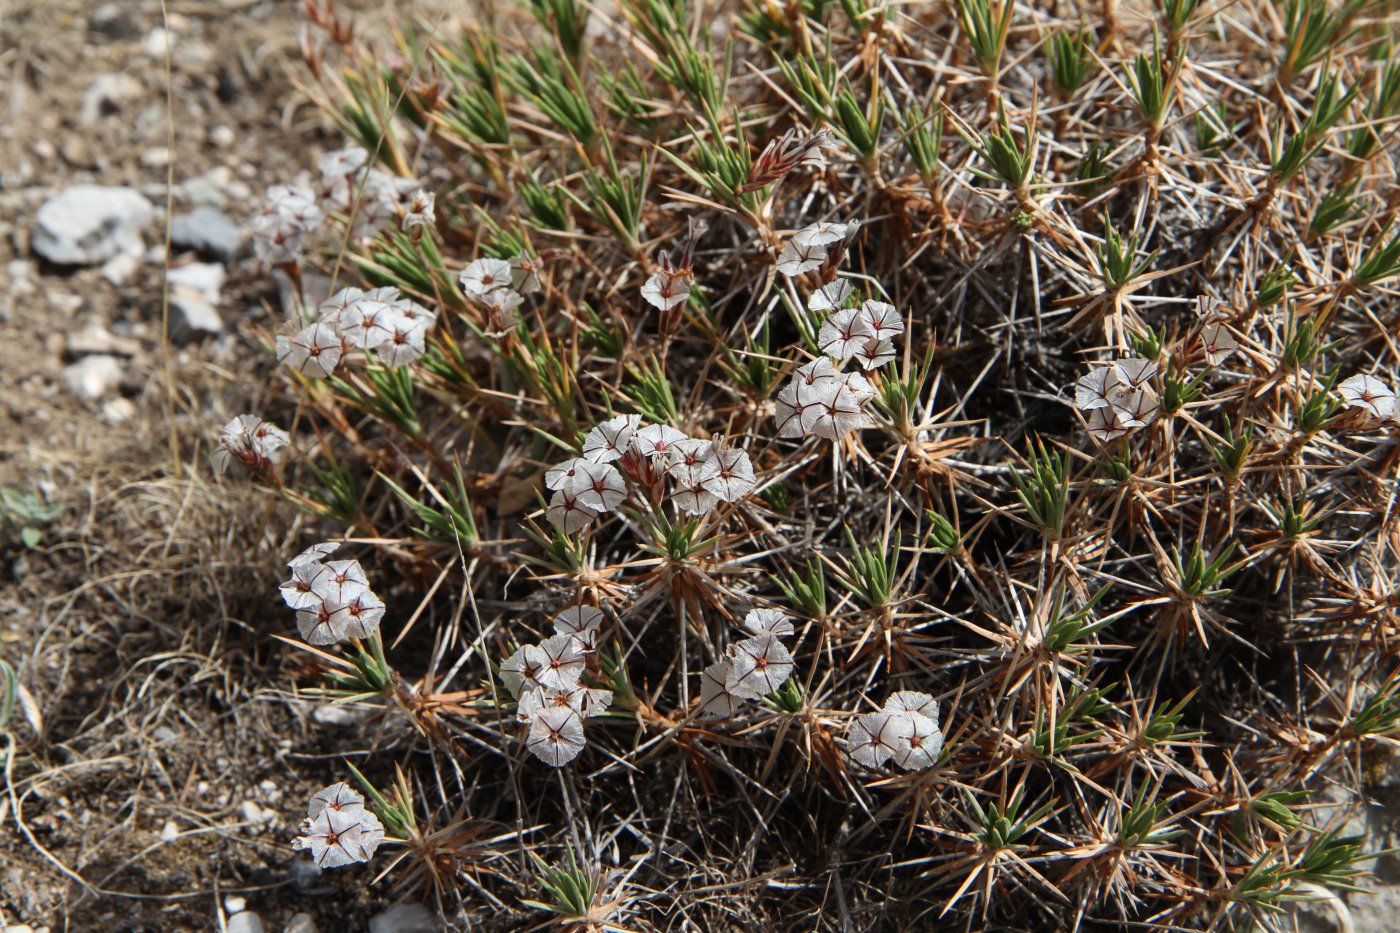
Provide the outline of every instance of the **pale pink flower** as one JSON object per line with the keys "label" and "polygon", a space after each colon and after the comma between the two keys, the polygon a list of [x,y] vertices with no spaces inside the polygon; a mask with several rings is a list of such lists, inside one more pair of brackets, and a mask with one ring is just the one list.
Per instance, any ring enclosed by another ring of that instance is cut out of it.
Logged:
{"label": "pale pink flower", "polygon": [[892,341],[888,339],[869,338],[863,341],[855,355],[855,359],[861,367],[867,371],[882,367],[894,361],[896,355]]}
{"label": "pale pink flower", "polygon": [[848,752],[852,759],[871,769],[879,768],[905,745],[900,734],[902,724],[896,715],[883,710],[858,716],[850,727],[847,740]]}
{"label": "pale pink flower", "polygon": [[819,407],[817,416],[810,429],[812,434],[831,440],[838,440],[847,434],[864,426],[866,421],[861,401],[855,393],[844,384],[832,383],[821,387],[818,403]]}
{"label": "pale pink flower", "polygon": [[560,634],[546,639],[540,643],[539,648],[542,654],[542,667],[536,678],[539,684],[546,689],[570,689],[577,685],[586,665],[585,655],[578,642],[572,635]]}
{"label": "pale pink flower", "polygon": [[815,290],[809,297],[807,305],[812,312],[832,311],[843,308],[846,301],[853,292],[853,288],[850,282],[844,279],[838,279]]}
{"label": "pale pink flower", "polygon": [[700,715],[704,718],[727,718],[732,717],[741,704],[741,699],[731,691],[728,685],[731,673],[731,661],[722,660],[707,667],[702,674],[700,704]]}
{"label": "pale pink flower", "polygon": [[1349,409],[1361,409],[1378,419],[1389,419],[1396,413],[1397,399],[1395,392],[1385,383],[1374,376],[1358,374],[1348,378],[1339,384],[1337,389]]}
{"label": "pale pink flower", "polygon": [[678,442],[689,439],[684,433],[667,425],[657,424],[641,427],[634,435],[632,442],[642,454],[650,458],[663,457],[667,455],[670,447]]}
{"label": "pale pink flower", "polygon": [[1218,366],[1227,358],[1239,348],[1239,342],[1227,326],[1221,323],[1209,323],[1202,328],[1200,337],[1203,349],[1207,362],[1213,366]]}
{"label": "pale pink flower", "polygon": [[309,850],[313,860],[318,867],[329,868],[369,861],[384,838],[384,826],[372,812],[362,808],[356,812],[326,806],[315,815],[304,821],[301,828],[302,834],[293,841],[293,849]]}
{"label": "pale pink flower", "polygon": [[597,510],[591,508],[579,502],[578,495],[564,488],[555,491],[551,498],[546,514],[549,521],[565,534],[571,534],[585,527],[601,513]]}
{"label": "pale pink flower", "polygon": [[896,335],[904,332],[905,326],[902,317],[893,305],[872,299],[863,302],[860,312],[874,337],[881,339],[891,339]]}
{"label": "pale pink flower", "polygon": [[794,635],[795,629],[792,623],[784,613],[776,609],[759,609],[749,610],[742,623],[743,627],[756,636],[769,635],[780,637]]}
{"label": "pale pink flower", "polygon": [[568,491],[574,494],[579,504],[601,513],[609,512],[615,509],[625,500],[627,492],[625,483],[620,473],[609,463],[590,462],[586,467],[580,467],[573,480],[573,485]]}
{"label": "pale pink flower", "polygon": [[865,340],[873,336],[869,323],[858,309],[843,309],[834,312],[820,328],[817,339],[818,345],[822,352],[838,360],[848,360],[859,352]]}
{"label": "pale pink flower", "polygon": [[711,458],[701,466],[698,476],[700,484],[720,501],[734,502],[746,495],[755,487],[755,475],[748,453],[735,447],[715,451]]}

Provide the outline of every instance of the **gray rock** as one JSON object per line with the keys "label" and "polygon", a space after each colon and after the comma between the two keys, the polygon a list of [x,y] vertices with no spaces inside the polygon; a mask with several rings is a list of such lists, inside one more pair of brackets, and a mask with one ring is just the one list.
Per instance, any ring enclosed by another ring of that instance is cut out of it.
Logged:
{"label": "gray rock", "polygon": [[109,355],[91,355],[65,367],[63,371],[63,379],[69,391],[77,397],[90,400],[96,400],[107,394],[119,385],[123,377],[123,369],[117,358]]}
{"label": "gray rock", "polygon": [[369,933],[436,933],[443,928],[441,921],[435,914],[422,904],[400,903],[371,918],[369,922]]}
{"label": "gray rock", "polygon": [[289,869],[291,884],[297,890],[303,892],[309,892],[320,878],[323,870],[309,858],[299,857],[291,860]]}
{"label": "gray rock", "polygon": [[178,343],[183,343],[223,332],[223,320],[217,309],[199,293],[177,287],[172,289],[169,298],[169,332],[172,339]]}
{"label": "gray rock", "polygon": [[318,927],[310,914],[304,912],[293,915],[288,921],[284,928],[284,933],[319,933]]}
{"label": "gray rock", "polygon": [[1349,894],[1347,900],[1352,923],[1352,929],[1357,933],[1393,933],[1396,928],[1396,919],[1400,914],[1400,886],[1390,885],[1372,885],[1369,891]]}
{"label": "gray rock", "polygon": [[243,240],[243,231],[221,212],[211,207],[200,207],[190,212],[178,215],[173,218],[170,232],[173,245],[181,249],[192,250],[206,257],[228,263],[235,258]]}
{"label": "gray rock", "polygon": [[90,125],[104,117],[116,114],[127,104],[139,99],[145,95],[145,89],[141,82],[131,75],[123,73],[99,75],[89,86],[84,95],[79,117],[81,124]]}
{"label": "gray rock", "polygon": [[265,927],[259,915],[251,911],[242,911],[229,917],[226,927],[227,933],[265,933]]}
{"label": "gray rock", "polygon": [[123,252],[142,252],[141,232],[151,221],[155,211],[151,202],[130,188],[112,186],[80,185],[66,189],[47,201],[36,213],[31,234],[31,246],[36,253],[53,263],[65,265],[97,265]]}

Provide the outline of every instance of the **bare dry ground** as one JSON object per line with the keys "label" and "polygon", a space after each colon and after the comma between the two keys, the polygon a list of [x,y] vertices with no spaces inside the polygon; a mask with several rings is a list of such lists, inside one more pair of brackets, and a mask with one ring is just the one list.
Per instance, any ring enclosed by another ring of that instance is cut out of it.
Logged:
{"label": "bare dry ground", "polygon": [[[28,250],[30,217],[54,191],[79,182],[132,185],[164,209],[167,160],[174,178],[174,212],[190,209],[190,195],[220,200],[226,216],[243,223],[263,190],[313,162],[316,150],[336,141],[310,109],[291,104],[299,4],[242,0],[171,3],[174,147],[167,153],[166,82],[159,3],[129,0],[98,9],[77,0],[23,0],[0,7],[0,86],[5,114],[0,157],[0,485],[62,507],[32,550],[8,532],[0,540],[0,656],[19,671],[24,703],[0,738],[4,777],[0,806],[0,924],[86,931],[220,930],[225,897],[240,894],[274,931],[298,911],[310,912],[324,930],[357,929],[373,911],[365,886],[312,875],[288,848],[300,802],[334,770],[324,736],[336,726],[313,722],[313,703],[289,702],[283,688],[296,677],[270,634],[285,625],[270,597],[285,537],[293,531],[250,490],[209,477],[206,441],[223,420],[253,406],[266,359],[254,342],[277,295],[246,259],[231,265],[222,293],[223,336],[161,352],[161,263],[148,260],[119,288],[94,269],[44,267]],[[64,386],[63,367],[95,349],[123,360],[121,386],[92,402],[79,401]],[[123,93],[83,116],[85,94],[105,74]],[[146,244],[158,242],[161,224],[151,225]]]}

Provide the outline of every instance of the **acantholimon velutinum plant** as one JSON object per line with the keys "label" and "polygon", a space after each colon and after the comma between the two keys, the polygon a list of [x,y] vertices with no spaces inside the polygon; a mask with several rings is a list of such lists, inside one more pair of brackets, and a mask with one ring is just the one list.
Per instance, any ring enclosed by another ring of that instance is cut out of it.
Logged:
{"label": "acantholimon velutinum plant", "polygon": [[230,422],[217,448],[343,547],[317,544],[293,560],[284,590],[309,667],[302,687],[373,711],[352,778],[316,795],[300,845],[324,866],[374,859],[393,882],[430,889],[453,916],[578,929],[1281,929],[1291,902],[1363,886],[1370,849],[1341,830],[1397,738],[1397,406],[1400,250],[1395,3],[1327,0],[1027,4],[1009,0],[885,3],[524,0],[407,24],[388,46],[314,1],[305,46],[309,90],[348,141],[268,195],[255,227],[259,255],[303,296],[265,337],[287,404]]}

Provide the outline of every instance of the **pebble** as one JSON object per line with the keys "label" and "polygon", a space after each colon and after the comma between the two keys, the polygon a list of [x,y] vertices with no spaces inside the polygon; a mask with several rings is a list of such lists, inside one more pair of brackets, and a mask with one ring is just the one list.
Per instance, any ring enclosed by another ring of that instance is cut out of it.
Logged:
{"label": "pebble", "polygon": [[176,343],[184,343],[206,336],[222,333],[224,327],[222,318],[215,306],[197,292],[175,286],[169,296],[169,334]]}
{"label": "pebble", "polygon": [[125,284],[139,268],[141,260],[140,256],[127,252],[122,252],[108,260],[101,266],[101,274],[103,278],[113,285],[119,287]]}
{"label": "pebble", "polygon": [[302,912],[294,915],[289,919],[284,928],[284,933],[320,933],[312,915]]}
{"label": "pebble", "polygon": [[95,400],[107,394],[119,385],[123,377],[123,369],[118,359],[110,355],[90,355],[64,368],[63,375],[64,382],[71,393],[81,398]]}
{"label": "pebble", "polygon": [[226,926],[226,933],[265,933],[265,927],[259,915],[251,911],[242,911],[229,917]]}
{"label": "pebble", "polygon": [[53,263],[64,265],[98,265],[123,252],[141,252],[141,231],[153,220],[154,208],[150,201],[130,188],[114,186],[78,185],[64,190],[48,200],[36,213],[31,233],[31,246],[36,253]]}
{"label": "pebble", "polygon": [[177,215],[173,218],[170,231],[172,244],[181,249],[193,250],[206,257],[227,263],[235,259],[243,240],[243,231],[219,210],[208,206],[197,208],[192,212]]}
{"label": "pebble", "polygon": [[80,330],[68,333],[65,339],[67,353],[74,358],[93,355],[135,356],[141,351],[141,342],[129,337],[119,337],[98,324],[92,323]]}
{"label": "pebble", "polygon": [[161,27],[155,27],[147,34],[143,44],[144,53],[149,57],[156,58],[163,58],[173,45],[174,38],[169,31]]}
{"label": "pebble", "polygon": [[147,149],[140,154],[139,161],[142,166],[148,168],[163,168],[169,166],[171,159],[171,153],[169,148],[165,146],[158,146]]}
{"label": "pebble", "polygon": [[140,99],[146,94],[142,83],[131,75],[123,73],[102,74],[94,79],[84,94],[79,117],[80,123],[88,125],[98,122],[101,118],[117,114],[124,105]]}
{"label": "pebble", "polygon": [[209,132],[209,139],[212,144],[220,148],[227,148],[233,145],[236,140],[236,132],[230,127],[222,124],[212,128]]}
{"label": "pebble", "polygon": [[410,904],[400,903],[371,918],[369,922],[369,933],[436,933],[443,928],[438,917],[422,904]]}
{"label": "pebble", "polygon": [[231,915],[244,911],[247,907],[247,902],[246,898],[236,895],[230,895],[225,897],[224,902],[224,908],[225,912]]}
{"label": "pebble", "polygon": [[226,276],[225,267],[216,263],[189,263],[171,267],[167,272],[167,280],[172,287],[177,286],[194,292],[209,301],[217,303],[220,299],[220,295]]}
{"label": "pebble", "polygon": [[124,423],[135,417],[137,413],[137,408],[134,402],[123,396],[119,396],[107,400],[103,403],[99,414],[102,421],[110,425],[116,425]]}
{"label": "pebble", "polygon": [[91,15],[89,24],[92,31],[114,39],[133,39],[138,33],[137,17],[133,16],[118,3],[104,3],[96,8]]}
{"label": "pebble", "polygon": [[172,819],[165,822],[159,837],[164,842],[169,842],[173,841],[179,837],[180,831],[178,823]]}

